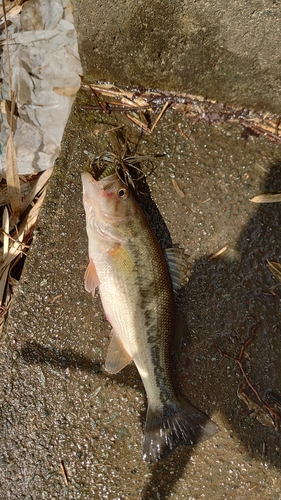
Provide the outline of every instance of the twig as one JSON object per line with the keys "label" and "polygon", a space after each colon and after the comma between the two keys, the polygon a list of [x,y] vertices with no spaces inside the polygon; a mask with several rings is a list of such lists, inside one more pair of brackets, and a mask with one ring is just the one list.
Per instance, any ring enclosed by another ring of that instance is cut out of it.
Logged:
{"label": "twig", "polygon": [[281,416],[266,403],[261,397],[249,379],[243,367],[242,363],[242,359],[244,355],[246,348],[253,342],[254,338],[258,325],[253,328],[250,336],[242,346],[239,354],[238,359],[224,352],[218,347],[219,353],[226,358],[233,360],[239,367],[243,376],[251,390],[253,391],[258,400],[269,413],[277,420],[281,420]]}
{"label": "twig", "polygon": [[177,182],[174,178],[171,178],[172,184],[174,188],[180,199],[182,199],[186,196],[185,195],[181,189],[180,188]]}
{"label": "twig", "polygon": [[[126,111],[125,115],[129,120],[142,130],[148,134],[151,134],[151,132],[148,126],[147,126],[138,119],[135,117],[127,113]],[[131,111],[135,111],[133,108]]]}
{"label": "twig", "polygon": [[246,120],[240,120],[240,123],[246,127],[251,129],[253,131],[259,135],[261,135],[267,138],[272,142],[277,143],[281,143],[281,138],[278,134],[278,124],[276,127],[277,134],[265,129],[262,127],[255,124],[252,124],[250,121]]}
{"label": "twig", "polygon": [[9,232],[9,213],[7,207],[5,206],[2,219],[2,224],[3,228],[2,230],[4,235],[3,242],[3,252],[2,259],[5,260],[8,254],[9,248],[9,236],[11,236],[6,234]]}
{"label": "twig", "polygon": [[[184,112],[188,119],[195,121],[199,121],[211,124],[214,123],[235,122],[240,124],[244,127],[246,131],[245,137],[250,134],[263,136],[272,142],[277,143],[281,143],[280,125],[281,121],[280,116],[259,113],[243,108],[234,108],[197,96],[186,94],[181,95],[177,94],[152,91],[145,89],[134,91],[127,89],[123,89],[111,84],[82,84],[83,88],[107,97],[110,102],[103,103],[107,110],[114,111],[126,112],[140,111],[144,109],[151,110],[170,106]],[[147,133],[151,133],[151,129],[146,130],[146,127],[134,120],[128,115],[129,119],[139,126]],[[162,115],[161,111],[159,117],[154,126],[154,128]],[[118,99],[118,103],[111,100]],[[102,109],[100,105],[97,109]],[[95,106],[90,109],[96,109]]]}
{"label": "twig", "polygon": [[[27,245],[25,242],[21,241],[17,240],[19,239],[15,239],[10,235],[11,234],[7,232],[2,228],[0,228],[1,231],[7,238],[15,243],[18,243],[20,249],[20,246],[22,246],[26,248],[30,248],[30,245]],[[4,261],[4,256],[3,259]]]}
{"label": "twig", "polygon": [[223,253],[229,248],[229,244],[227,244],[224,246],[218,251],[210,255],[209,258],[210,261],[213,260],[218,257]]}
{"label": "twig", "polygon": [[95,97],[99,106],[105,113],[110,114],[110,110],[108,109],[107,104],[105,104],[99,99],[98,92],[91,86],[90,85],[91,90]]}
{"label": "twig", "polygon": [[154,129],[160,120],[170,103],[168,102],[166,102],[163,107],[156,119],[150,130],[151,132],[152,133]]}
{"label": "twig", "polygon": [[94,106],[85,104],[80,107],[84,110],[100,111],[102,110],[104,111],[108,114],[113,111],[116,112],[126,112],[139,111],[143,111],[150,110],[152,106],[140,106],[134,107],[126,105],[120,106],[114,105],[111,103],[106,103],[106,107],[100,100],[98,106]]}
{"label": "twig", "polygon": [[67,472],[63,461],[60,461],[60,466],[62,473],[65,484],[67,486],[69,483]]}

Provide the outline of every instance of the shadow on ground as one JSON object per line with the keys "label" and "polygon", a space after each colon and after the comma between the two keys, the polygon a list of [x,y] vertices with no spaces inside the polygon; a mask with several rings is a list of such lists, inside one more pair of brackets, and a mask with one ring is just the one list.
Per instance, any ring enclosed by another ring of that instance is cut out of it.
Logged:
{"label": "shadow on ground", "polygon": [[[280,222],[281,218],[281,204],[258,206],[256,213],[244,228],[237,249],[239,258],[232,261],[222,256],[211,261],[207,258],[198,259],[193,266],[189,283],[181,292],[181,303],[184,307],[190,334],[180,338],[172,360],[177,362],[177,379],[183,393],[197,406],[209,412],[219,411],[234,431],[243,445],[253,458],[268,461],[280,469],[281,465],[279,451],[281,444],[280,434],[273,428],[263,427],[237,397],[237,391],[241,385],[245,385],[248,396],[258,403],[257,398],[247,384],[234,360],[222,357],[218,348],[235,358],[256,326],[256,335],[245,351],[243,362],[244,369],[262,399],[271,404],[266,395],[271,392],[281,394],[281,369],[280,310],[281,286],[270,273],[266,260],[278,260],[281,254]],[[71,349],[56,350],[28,340],[22,345],[21,354],[27,364],[52,365],[59,369],[74,368],[88,372],[102,378],[107,376],[99,359],[93,359]],[[141,498],[147,500],[154,498],[167,499],[181,477],[194,452],[194,448],[181,448],[163,462],[149,466],[151,478],[144,489]],[[264,192],[281,192],[281,169],[279,164],[272,168],[265,182]],[[135,385],[135,367],[130,366],[114,377],[110,377],[115,384]],[[149,213],[156,215],[152,225],[159,224],[159,213],[149,200]],[[169,245],[170,235],[162,220],[161,227],[163,240]],[[138,388],[143,394],[143,388],[138,381]],[[142,425],[145,418],[145,411],[142,411]],[[167,469],[174,473],[167,476]]]}

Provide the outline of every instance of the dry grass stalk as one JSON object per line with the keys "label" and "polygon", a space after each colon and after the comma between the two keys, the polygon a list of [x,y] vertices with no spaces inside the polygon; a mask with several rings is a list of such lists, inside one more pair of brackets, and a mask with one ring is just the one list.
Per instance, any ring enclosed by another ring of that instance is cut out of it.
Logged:
{"label": "dry grass stalk", "polygon": [[218,251],[215,253],[209,256],[209,260],[213,260],[215,259],[224,253],[229,247],[229,245],[227,244]]}
{"label": "dry grass stalk", "polygon": [[37,174],[37,181],[31,185],[30,191],[23,201],[18,223],[16,224],[12,213],[10,216],[7,206],[4,207],[2,222],[2,233],[1,237],[2,243],[2,257],[0,261],[0,332],[3,327],[11,296],[18,282],[11,274],[13,267],[21,261],[26,254],[33,236],[33,232],[36,227],[39,214],[46,192],[47,184],[54,168],[50,168],[41,174]]}
{"label": "dry grass stalk", "polygon": [[46,185],[53,171],[53,167],[48,169],[41,173],[39,177],[37,175],[37,180],[30,191],[24,198],[22,202],[22,212],[24,212],[28,207],[28,206],[32,204],[33,200],[37,197],[40,192]]}
{"label": "dry grass stalk", "polygon": [[[184,113],[188,119],[194,122],[218,123],[229,122],[235,122],[241,124],[244,128],[246,138],[249,135],[260,135],[272,142],[281,143],[281,123],[280,116],[267,113],[256,113],[250,110],[243,108],[233,108],[211,100],[207,100],[199,96],[184,94],[175,94],[171,93],[137,89],[134,91],[120,88],[111,84],[83,84],[82,87],[91,91],[96,96],[102,96],[106,99],[97,106],[92,106],[91,109],[104,109],[108,113],[113,111],[124,112],[129,119],[146,133],[150,134],[158,123],[163,113],[161,112],[155,124],[150,129],[143,121],[140,116],[135,117],[135,113],[141,113],[141,111],[151,111],[159,109],[166,110],[168,106],[172,107]],[[130,114],[134,112],[134,117]],[[87,105],[85,109],[90,108]]]}
{"label": "dry grass stalk", "polygon": [[251,382],[243,366],[243,358],[245,355],[245,351],[249,345],[253,342],[258,325],[253,328],[250,336],[242,346],[239,353],[238,357],[234,357],[227,353],[222,351],[218,346],[219,353],[226,358],[233,360],[238,365],[245,380],[249,388],[253,391],[259,403],[265,412],[268,412],[271,417],[273,421],[270,425],[274,425],[276,430],[279,430],[279,424],[281,419],[281,415],[273,408],[266,403],[259,394],[258,390],[255,387]]}
{"label": "dry grass stalk", "polygon": [[130,121],[146,133],[149,134],[151,133],[151,131],[148,126],[144,123],[134,114],[130,114],[127,112],[126,111],[125,115],[129,120]]}
{"label": "dry grass stalk", "polygon": [[180,188],[177,182],[174,178],[171,179],[172,183],[172,184],[176,192],[180,199],[182,199],[186,196],[185,195],[181,189]]}
{"label": "dry grass stalk", "polygon": [[69,482],[67,473],[63,460],[62,462],[61,460],[60,465],[61,470],[65,485],[67,486]]}
{"label": "dry grass stalk", "polygon": [[6,150],[6,176],[7,188],[11,209],[16,221],[19,218],[21,210],[21,198],[20,181],[18,173],[17,161],[16,154],[13,141],[13,133],[11,129],[8,140]]}
{"label": "dry grass stalk", "polygon": [[53,87],[53,91],[62,96],[70,97],[75,96],[79,89],[79,87]]}
{"label": "dry grass stalk", "polygon": [[251,202],[258,203],[272,203],[281,202],[281,193],[272,194],[270,193],[266,193],[268,194],[264,194],[256,196],[250,200]]}
{"label": "dry grass stalk", "polygon": [[[26,198],[37,181],[38,177],[38,173],[34,174],[33,174],[26,176],[20,176],[20,183],[21,197],[24,204]],[[0,207],[2,206],[9,205],[9,197],[8,192],[7,185],[3,183],[3,180],[0,186]],[[0,242],[1,240],[1,233],[0,235]]]}
{"label": "dry grass stalk", "polygon": [[[34,230],[37,224],[38,217],[46,192],[47,183],[52,173],[53,167],[41,173],[25,176],[19,176],[18,171],[16,153],[13,140],[14,133],[16,129],[16,118],[15,114],[16,102],[16,96],[12,89],[7,22],[6,12],[10,11],[9,14],[16,12],[15,8],[21,6],[25,0],[14,0],[8,7],[4,3],[0,9],[0,18],[3,17],[6,36],[6,45],[8,69],[9,99],[3,105],[3,109],[6,114],[10,132],[6,147],[6,184],[2,181],[0,187],[0,206],[3,210],[0,240],[0,251],[2,255],[0,259],[0,332],[1,332],[9,306],[12,294],[18,282],[26,253],[32,240]],[[20,267],[13,275],[16,266]]]}
{"label": "dry grass stalk", "polygon": [[9,249],[9,213],[7,207],[5,207],[4,210],[2,219],[3,235],[3,261],[5,261],[7,257]]}
{"label": "dry grass stalk", "polygon": [[156,119],[154,123],[151,128],[151,133],[152,133],[154,129],[157,125],[164,113],[168,107],[169,106],[169,102],[166,102],[163,107]]}
{"label": "dry grass stalk", "polygon": [[6,182],[7,198],[2,217],[2,232],[1,236],[2,244],[2,257],[0,261],[0,331],[2,329],[10,300],[13,286],[17,285],[17,280],[11,276],[11,270],[23,255],[26,247],[25,241],[31,239],[28,235],[36,223],[39,209],[42,203],[39,197],[33,208],[28,209],[27,203],[25,206],[26,213],[23,217],[21,185],[20,178],[18,172],[16,152],[13,140],[14,133],[16,129],[16,118],[15,113],[16,101],[16,97],[12,89],[11,70],[9,49],[8,26],[6,13],[22,4],[23,0],[16,0],[10,4],[7,9],[4,1],[1,8],[0,16],[4,21],[3,27],[5,29],[6,41],[9,93],[9,100],[4,103],[10,132],[6,147]]}
{"label": "dry grass stalk", "polygon": [[281,264],[280,264],[277,262],[267,260],[267,263],[270,270],[273,275],[281,282]]}
{"label": "dry grass stalk", "polygon": [[5,15],[9,13],[9,15],[14,14],[12,15],[16,15],[21,11],[22,5],[26,0],[15,0],[7,2],[7,0],[5,0],[1,6],[0,4],[0,20],[5,18]]}

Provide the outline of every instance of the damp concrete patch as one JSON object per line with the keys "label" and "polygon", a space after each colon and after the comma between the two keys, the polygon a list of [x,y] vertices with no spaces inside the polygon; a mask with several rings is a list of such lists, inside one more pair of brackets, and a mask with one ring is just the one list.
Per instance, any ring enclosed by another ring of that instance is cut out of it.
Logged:
{"label": "damp concrete patch", "polygon": [[281,102],[280,81],[281,64],[280,60],[281,24],[281,15],[278,2],[267,0],[244,2],[240,1],[229,4],[228,0],[185,2],[168,0],[151,2],[146,0],[113,2],[108,0],[102,2],[86,0],[73,0],[73,15],[78,34],[79,50],[86,80],[109,81],[131,87],[136,86],[190,93],[236,106],[272,112],[279,114]]}

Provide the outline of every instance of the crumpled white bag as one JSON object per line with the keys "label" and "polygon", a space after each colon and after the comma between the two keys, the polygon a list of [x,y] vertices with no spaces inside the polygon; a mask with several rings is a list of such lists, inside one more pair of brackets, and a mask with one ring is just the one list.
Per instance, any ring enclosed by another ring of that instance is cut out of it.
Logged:
{"label": "crumpled white bag", "polygon": [[[16,102],[18,113],[16,130],[14,134],[14,140],[19,174],[28,174],[44,170],[52,166],[59,154],[61,141],[64,130],[76,93],[80,86],[80,76],[82,72],[77,43],[77,38],[70,6],[68,0],[30,0],[23,5],[22,12],[16,16],[11,18],[12,24],[9,28],[9,43],[12,89],[16,94]],[[5,113],[1,113],[0,130],[0,174],[5,177],[6,161],[6,144],[10,131]],[[3,84],[1,91],[1,100],[10,100],[8,80],[7,49],[4,42],[0,65]]]}

